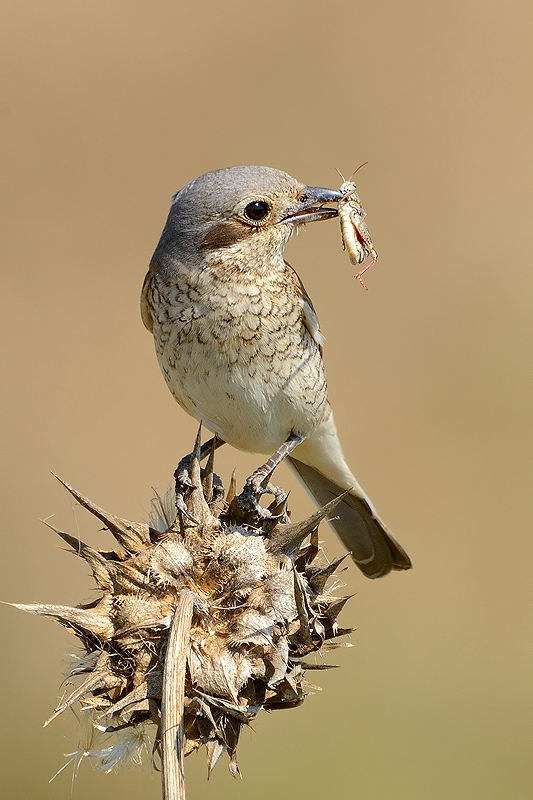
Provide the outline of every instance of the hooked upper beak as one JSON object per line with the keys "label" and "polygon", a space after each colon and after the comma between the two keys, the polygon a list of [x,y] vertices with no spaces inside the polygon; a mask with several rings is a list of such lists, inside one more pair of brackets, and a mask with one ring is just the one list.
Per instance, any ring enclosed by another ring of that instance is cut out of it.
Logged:
{"label": "hooked upper beak", "polygon": [[337,202],[342,198],[342,194],[338,191],[319,187],[304,187],[301,198],[292,208],[288,210],[288,214],[279,221],[284,224],[290,223],[299,224],[327,219],[338,215],[337,209],[322,207],[326,203]]}

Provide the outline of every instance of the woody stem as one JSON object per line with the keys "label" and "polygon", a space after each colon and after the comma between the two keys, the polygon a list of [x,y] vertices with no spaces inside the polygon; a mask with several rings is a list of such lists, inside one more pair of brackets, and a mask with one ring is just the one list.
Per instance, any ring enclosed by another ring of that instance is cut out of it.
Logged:
{"label": "woody stem", "polygon": [[161,709],[162,794],[164,800],[185,800],[185,781],[183,759],[183,746],[184,726],[183,722],[184,706],[185,679],[189,638],[196,594],[184,588],[179,596],[170,632],[164,668]]}

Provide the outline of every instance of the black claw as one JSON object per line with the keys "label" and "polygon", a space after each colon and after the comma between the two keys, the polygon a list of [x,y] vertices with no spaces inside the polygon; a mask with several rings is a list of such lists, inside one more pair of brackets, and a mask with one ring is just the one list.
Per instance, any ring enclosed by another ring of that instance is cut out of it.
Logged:
{"label": "black claw", "polygon": [[244,490],[239,499],[239,504],[248,512],[255,512],[260,518],[265,519],[270,518],[270,512],[260,504],[253,494],[249,493]]}
{"label": "black claw", "polygon": [[205,470],[201,470],[201,478],[205,488],[204,479],[206,475],[212,486],[207,488],[207,494],[211,500],[218,500],[224,494],[220,480],[213,472],[214,451],[225,442],[215,437],[207,442],[201,447],[200,443],[201,437],[201,425],[196,438],[194,452],[181,459],[174,473],[175,485],[175,505],[180,515],[196,525],[200,524],[188,513],[184,499],[186,491],[199,488],[191,479],[191,472],[194,460],[199,463],[209,455],[209,461]]}
{"label": "black claw", "polygon": [[184,499],[182,493],[176,492],[175,500],[175,504],[178,512],[186,518],[193,524],[198,525],[198,521],[193,518],[189,513],[185,504]]}
{"label": "black claw", "polygon": [[180,512],[184,514],[188,517],[183,498],[186,489],[193,489],[197,487],[192,483],[189,472],[191,457],[190,455],[180,461],[180,463],[174,473],[176,496],[176,506]]}
{"label": "black claw", "polygon": [[239,504],[247,511],[255,512],[260,518],[276,520],[283,515],[273,515],[269,509],[261,505],[259,501],[260,497],[265,494],[274,494],[276,497],[279,490],[267,482],[267,477],[263,473],[258,471],[248,479],[239,498]]}

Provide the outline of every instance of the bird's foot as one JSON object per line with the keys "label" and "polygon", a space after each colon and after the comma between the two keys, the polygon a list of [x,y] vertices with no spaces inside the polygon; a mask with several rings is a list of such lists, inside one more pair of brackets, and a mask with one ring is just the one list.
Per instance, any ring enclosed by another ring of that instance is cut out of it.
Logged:
{"label": "bird's foot", "polygon": [[174,473],[175,485],[175,503],[178,513],[197,526],[198,522],[189,514],[185,501],[185,492],[189,489],[193,489],[197,487],[192,482],[190,476],[191,462],[194,454],[190,454],[181,459]]}
{"label": "bird's foot", "polygon": [[[263,468],[258,468],[248,479],[238,499],[239,505],[245,510],[249,512],[254,512],[262,519],[268,519],[277,520],[282,518],[285,513],[286,502],[288,495],[284,489],[273,484],[268,480],[272,471],[270,469],[267,473]],[[265,494],[273,495],[274,499],[271,503],[268,508],[261,505],[260,498]]]}
{"label": "bird's foot", "polygon": [[199,476],[201,481],[205,498],[209,504],[217,503],[224,495],[221,479],[213,472],[214,456],[214,451],[225,442],[216,436],[200,446],[201,428],[200,424],[194,451],[181,459],[174,473],[175,485],[175,504],[179,515],[197,526],[199,522],[194,519],[188,511],[185,501],[186,492],[197,488],[192,478],[192,473],[198,475],[193,468],[193,463],[197,463],[198,467],[201,461],[209,457],[205,469],[200,469]]}
{"label": "bird's foot", "polygon": [[[281,445],[265,464],[254,471],[247,481],[241,494],[237,500],[242,508],[250,512],[256,512],[260,519],[280,520],[287,515],[286,508],[287,493],[282,489],[270,483],[270,478],[278,465],[304,440],[302,436],[292,433],[287,440]],[[262,495],[267,493],[274,495],[274,500],[268,508],[262,507],[259,501]]]}

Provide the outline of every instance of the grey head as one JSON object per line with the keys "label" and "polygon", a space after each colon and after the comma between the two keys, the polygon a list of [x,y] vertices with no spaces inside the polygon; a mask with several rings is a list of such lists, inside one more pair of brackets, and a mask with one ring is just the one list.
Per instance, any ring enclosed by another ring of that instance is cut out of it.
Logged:
{"label": "grey head", "polygon": [[200,263],[213,257],[252,256],[257,258],[266,253],[281,253],[294,227],[299,224],[330,218],[337,215],[337,208],[323,207],[325,203],[337,202],[342,196],[338,191],[304,185],[286,173],[273,168],[261,166],[237,166],[207,173],[190,182],[174,195],[167,221],[151,264],[151,269],[162,272],[175,269],[177,263]]}

